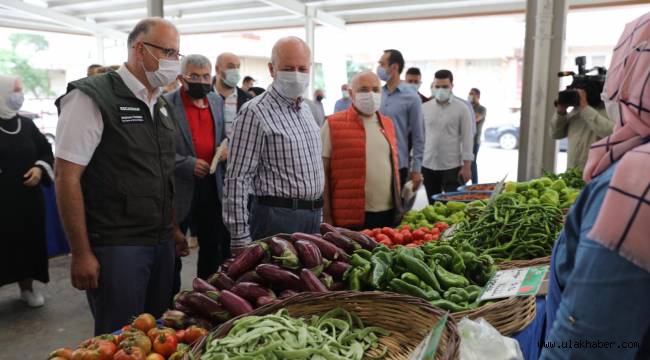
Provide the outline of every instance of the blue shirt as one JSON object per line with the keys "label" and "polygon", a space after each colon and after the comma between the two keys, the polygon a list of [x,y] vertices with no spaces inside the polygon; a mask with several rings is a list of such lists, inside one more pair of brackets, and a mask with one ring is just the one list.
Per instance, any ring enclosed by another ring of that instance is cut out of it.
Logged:
{"label": "blue shirt", "polygon": [[335,105],[334,112],[335,113],[342,111],[347,110],[351,104],[352,103],[350,98],[349,97],[347,98],[342,98],[336,101]]}
{"label": "blue shirt", "polygon": [[421,172],[425,140],[422,107],[421,101],[417,93],[410,90],[406,84],[402,83],[391,93],[385,84],[382,90],[382,97],[380,113],[391,118],[396,132],[398,151],[399,169],[409,168],[409,159],[408,138],[411,137],[413,149],[411,166],[410,167],[411,171]]}
{"label": "blue shirt", "polygon": [[[644,334],[650,329],[650,273],[632,263],[615,252],[594,241],[587,236],[594,225],[615,170],[616,163],[586,186],[569,213],[564,228],[555,245],[552,267],[558,284],[550,285],[547,306],[551,303],[550,298],[556,298],[558,290],[561,294],[558,308],[547,308],[547,326],[550,326],[541,359],[593,359],[634,360],[640,348],[632,348],[630,342],[643,343]],[[649,359],[650,354],[645,353],[638,358]],[[625,226],[613,222],[611,226]]]}

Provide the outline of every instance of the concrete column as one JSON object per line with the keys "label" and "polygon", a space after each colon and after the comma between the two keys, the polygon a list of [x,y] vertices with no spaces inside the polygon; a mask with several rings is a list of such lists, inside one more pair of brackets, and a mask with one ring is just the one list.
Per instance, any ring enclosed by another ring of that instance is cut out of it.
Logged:
{"label": "concrete column", "polygon": [[554,112],[553,103],[559,88],[559,79],[557,75],[561,68],[562,59],[565,36],[566,18],[568,8],[565,0],[527,0],[526,33],[524,56],[524,69],[520,132],[519,164],[518,177],[520,181],[540,176],[544,170],[555,170],[556,143],[551,137],[550,123]]}
{"label": "concrete column", "polygon": [[163,4],[163,0],[147,0],[147,13],[149,17],[164,17]]}
{"label": "concrete column", "polygon": [[315,55],[316,51],[315,42],[315,23],[314,18],[316,9],[308,6],[305,15],[305,40],[311,51],[310,64],[311,62],[310,80],[310,84],[307,90],[308,94],[304,95],[310,99],[313,92],[315,79]]}

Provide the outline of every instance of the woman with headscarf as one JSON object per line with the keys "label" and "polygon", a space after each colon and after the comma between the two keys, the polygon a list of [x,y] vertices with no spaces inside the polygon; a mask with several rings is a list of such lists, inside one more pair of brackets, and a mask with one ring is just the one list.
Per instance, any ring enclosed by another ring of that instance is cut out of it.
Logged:
{"label": "woman with headscarf", "polygon": [[627,25],[615,49],[602,96],[610,118],[617,124],[612,135],[592,145],[584,176],[588,184],[569,213],[565,227],[554,248],[551,265],[550,288],[547,298],[547,327],[542,359],[650,359],[650,12]]}
{"label": "woman with headscarf", "polygon": [[45,211],[43,195],[39,185],[52,183],[53,177],[52,168],[53,156],[51,146],[31,120],[17,114],[23,103],[23,95],[20,80],[14,77],[0,76],[0,242],[2,246],[0,253],[0,286],[17,282],[21,291],[21,299],[33,308],[44,305],[44,297],[33,288],[33,279],[45,283],[49,282],[47,248],[45,229]]}

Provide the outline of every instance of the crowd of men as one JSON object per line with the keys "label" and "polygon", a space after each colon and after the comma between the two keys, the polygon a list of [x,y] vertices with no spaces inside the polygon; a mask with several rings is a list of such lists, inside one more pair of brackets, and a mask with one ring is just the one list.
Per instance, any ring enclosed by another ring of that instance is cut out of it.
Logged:
{"label": "crowd of men", "polygon": [[413,192],[423,184],[429,196],[453,190],[470,180],[478,181],[475,162],[486,111],[480,103],[480,91],[472,88],[468,101],[454,95],[454,76],[450,70],[437,71],[431,85],[431,99],[419,92],[424,81],[418,68],[409,68],[403,81],[405,61],[399,50],[387,50],[379,54],[377,71],[357,73],[348,84],[344,84],[332,115],[326,116],[322,103],[325,93],[317,89],[313,101],[303,98],[310,84],[310,48],[298,37],[283,37],[274,45],[268,67],[273,82],[266,90],[253,87],[255,80],[247,75],[239,88],[241,61],[233,52],[219,55],[214,66],[208,58],[197,54],[180,56],[180,36],[172,23],[159,18],[147,18],[138,23],[128,37],[128,60],[116,69],[69,83],[67,93],[56,101],[60,114],[56,140],[56,186],[59,211],[72,248],[71,275],[73,287],[86,291],[98,334],[116,330],[143,310],[160,316],[180,287],[180,258],[190,253],[186,237],[189,228],[198,238],[199,248],[197,275],[203,279],[215,272],[222,261],[239,252],[252,241],[280,233],[317,232],[321,221],[356,229],[395,225],[402,214],[402,193],[405,186]]}

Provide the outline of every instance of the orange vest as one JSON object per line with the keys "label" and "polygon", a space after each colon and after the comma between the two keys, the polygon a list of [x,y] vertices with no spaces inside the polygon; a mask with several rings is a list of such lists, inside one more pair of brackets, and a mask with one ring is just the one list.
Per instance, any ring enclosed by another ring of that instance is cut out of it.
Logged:
{"label": "orange vest", "polygon": [[[335,225],[343,227],[347,226],[356,227],[363,226],[365,219],[366,145],[365,127],[355,108],[351,105],[347,110],[336,113],[326,118],[329,125],[332,151],[330,161],[329,188],[332,218]],[[377,112],[382,131],[390,145],[390,153],[393,172],[393,198],[397,208],[400,204],[397,147],[395,131],[391,119]]]}

